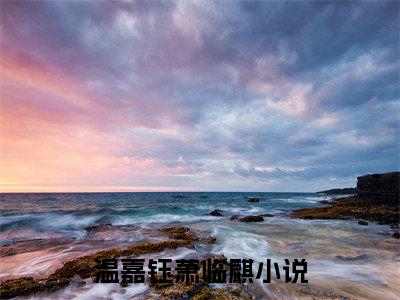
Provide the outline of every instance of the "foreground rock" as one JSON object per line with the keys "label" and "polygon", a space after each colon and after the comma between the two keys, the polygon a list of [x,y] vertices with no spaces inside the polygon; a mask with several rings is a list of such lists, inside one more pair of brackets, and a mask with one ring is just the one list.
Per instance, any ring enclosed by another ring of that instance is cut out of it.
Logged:
{"label": "foreground rock", "polygon": [[181,227],[177,226],[179,227],[174,227],[162,228],[161,230],[166,233],[167,233],[167,236],[173,239],[181,240],[194,241],[198,241],[199,239],[189,228],[185,227]]}
{"label": "foreground rock", "polygon": [[350,299],[346,296],[337,294],[335,292],[312,287],[308,285],[294,284],[289,283],[281,284],[272,283],[268,284],[268,290],[277,295],[290,295],[290,297],[286,296],[287,297],[274,297],[271,299],[288,299],[286,298],[293,299]]}
{"label": "foreground rock", "polygon": [[[194,299],[198,300],[215,299],[223,299],[227,300],[240,299],[254,299],[254,296],[246,289],[244,285],[238,284],[230,284],[222,288],[211,287],[208,282],[204,282],[202,279],[202,273],[200,268],[198,274],[200,280],[196,283],[191,283],[187,284],[183,282],[176,282],[176,274],[171,274],[172,283],[159,283],[157,279],[161,279],[161,276],[157,277],[155,281],[148,280],[148,283],[153,291],[153,297],[149,297],[146,299],[160,299],[160,294],[163,299]],[[210,253],[202,259],[211,259],[212,264],[223,261],[226,263],[227,259],[224,255],[215,255]]]}
{"label": "foreground rock", "polygon": [[231,215],[230,221],[235,221],[240,219],[240,216],[238,215],[233,215],[232,217]]}
{"label": "foreground rock", "polygon": [[199,237],[192,232],[190,228],[177,226],[177,227],[162,228],[161,231],[168,234],[167,235],[167,236],[173,239],[180,240],[196,242],[196,241],[205,243],[212,244],[216,242],[216,238],[211,236],[201,237]]}
{"label": "foreground rock", "polygon": [[262,222],[264,221],[264,217],[260,215],[253,215],[251,216],[247,216],[239,219],[240,222],[247,222],[245,223],[254,222]]}
{"label": "foreground rock", "polygon": [[164,228],[163,230],[166,234],[175,240],[159,242],[150,242],[138,244],[123,248],[117,248],[101,251],[94,254],[83,256],[67,262],[60,268],[46,278],[40,279],[36,279],[29,277],[25,277],[4,281],[0,286],[0,299],[7,299],[22,296],[27,296],[43,292],[52,293],[66,286],[72,282],[74,277],[78,276],[83,279],[94,277],[97,271],[95,260],[123,257],[134,257],[139,255],[162,252],[167,249],[176,249],[180,247],[194,248],[193,242],[203,240],[211,243],[215,242],[215,238],[210,237],[200,238],[194,235],[189,228],[181,227]]}
{"label": "foreground rock", "polygon": [[19,241],[9,244],[1,246],[0,251],[0,257],[4,257],[17,254],[19,253],[23,253],[42,250],[69,244],[73,242],[75,238],[51,238],[47,239],[36,239],[23,241]]}

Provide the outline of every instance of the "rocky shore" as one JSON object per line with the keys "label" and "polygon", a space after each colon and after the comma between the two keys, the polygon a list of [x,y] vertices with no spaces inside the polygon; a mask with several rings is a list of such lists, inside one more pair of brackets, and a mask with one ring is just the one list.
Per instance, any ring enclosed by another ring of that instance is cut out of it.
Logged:
{"label": "rocky shore", "polygon": [[329,201],[320,201],[327,206],[322,207],[301,209],[293,211],[290,215],[295,218],[308,219],[338,219],[342,220],[357,219],[360,225],[368,225],[368,221],[373,221],[379,224],[387,224],[396,230],[393,234],[394,237],[398,237],[399,212],[399,185],[400,179],[399,172],[393,172],[389,173],[364,175],[357,178],[357,186],[355,195],[339,198]]}
{"label": "rocky shore", "polygon": [[[219,206],[202,213],[208,218],[206,222],[154,226],[140,229],[138,225],[127,224],[103,223],[84,227],[86,243],[101,244],[101,248],[96,248],[90,252],[86,251],[79,252],[79,256],[69,257],[45,274],[40,272],[36,278],[29,275],[5,278],[0,285],[0,299],[7,299],[16,297],[49,296],[56,298],[70,288],[90,289],[97,271],[95,265],[96,259],[136,257],[144,258],[155,253],[178,253],[182,250],[195,252],[196,259],[220,259],[236,257],[242,253],[254,254],[254,260],[266,257],[267,253],[281,253],[288,256],[301,254],[313,263],[315,274],[319,274],[318,263],[324,263],[328,266],[336,266],[337,261],[345,262],[357,260],[359,264],[364,263],[367,269],[372,267],[386,269],[393,264],[392,258],[396,252],[397,240],[379,235],[367,236],[363,234],[375,230],[373,226],[365,227],[359,226],[354,221],[348,229],[339,223],[328,228],[324,222],[304,222],[294,219],[325,219],[354,220],[365,226],[372,222],[391,225],[393,237],[398,237],[399,211],[399,173],[393,173],[368,175],[359,177],[354,195],[330,200],[322,200],[323,207],[299,209],[289,213],[259,209],[269,198],[249,196],[239,201],[255,203],[248,209],[233,211],[217,202]],[[360,285],[353,283],[352,290],[348,290],[347,283],[339,289],[327,280],[322,284],[318,275],[311,284],[287,284],[278,280],[270,282],[265,290],[262,285],[227,284],[222,287],[202,282],[190,284],[182,283],[162,283],[152,282],[146,277],[146,288],[140,299],[281,299],[285,297],[307,299],[338,299],[349,298],[353,295],[361,296],[370,294],[373,299],[379,292],[370,291],[363,294],[359,292],[369,284]],[[77,241],[67,238],[49,238],[15,242],[1,247],[0,255],[5,258],[24,253],[38,253],[43,250],[50,249],[58,251]],[[134,237],[140,232],[145,234],[139,239],[124,239],[122,244],[113,244],[121,238]],[[344,275],[349,270],[347,264],[340,264],[339,268]],[[396,283],[388,285],[384,291],[396,291]],[[349,232],[351,241],[343,241],[343,232]],[[378,273],[376,278],[387,278]],[[300,235],[305,242],[297,241]],[[324,197],[320,195],[314,203]],[[239,244],[242,238],[246,243]],[[117,288],[128,288],[122,285]],[[107,241],[112,236],[114,240]],[[380,245],[376,250],[374,245]]]}
{"label": "rocky shore", "polygon": [[28,296],[39,293],[53,293],[73,282],[78,276],[79,280],[79,284],[85,284],[84,279],[93,278],[97,272],[95,260],[126,257],[136,257],[140,255],[152,253],[158,253],[168,249],[176,249],[180,247],[193,248],[195,242],[214,243],[216,238],[210,237],[197,237],[189,228],[183,227],[173,227],[160,230],[173,240],[158,242],[149,242],[138,244],[123,248],[115,248],[98,252],[93,254],[83,256],[67,262],[49,276],[45,278],[37,279],[30,277],[24,277],[7,280],[0,284],[0,299],[8,299],[20,296]]}

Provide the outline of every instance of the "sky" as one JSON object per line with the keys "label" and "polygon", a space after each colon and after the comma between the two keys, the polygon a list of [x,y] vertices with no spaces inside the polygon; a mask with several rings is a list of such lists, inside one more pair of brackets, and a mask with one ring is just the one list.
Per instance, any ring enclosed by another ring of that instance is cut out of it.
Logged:
{"label": "sky", "polygon": [[1,192],[78,191],[315,191],[331,188],[355,186],[358,175],[399,170],[399,1],[317,1],[183,1],[1,1],[0,65],[1,90]]}

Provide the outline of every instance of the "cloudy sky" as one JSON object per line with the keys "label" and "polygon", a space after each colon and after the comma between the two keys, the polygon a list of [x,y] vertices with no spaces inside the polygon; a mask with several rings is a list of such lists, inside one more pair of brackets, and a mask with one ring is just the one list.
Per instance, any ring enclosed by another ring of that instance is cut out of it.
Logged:
{"label": "cloudy sky", "polygon": [[399,170],[399,1],[327,2],[186,1],[25,1],[1,1],[1,78],[2,176],[1,191],[162,191],[175,190],[314,191],[327,188],[353,186],[358,174]]}

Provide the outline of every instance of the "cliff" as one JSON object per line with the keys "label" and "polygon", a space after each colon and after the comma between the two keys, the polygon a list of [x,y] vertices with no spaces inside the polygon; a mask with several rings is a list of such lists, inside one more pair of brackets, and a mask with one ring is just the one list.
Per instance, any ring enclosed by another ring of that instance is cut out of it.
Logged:
{"label": "cliff", "polygon": [[357,196],[363,200],[370,202],[378,202],[384,204],[399,204],[399,194],[400,172],[390,172],[392,173],[374,174],[370,174],[358,177],[357,178]]}
{"label": "cliff", "polygon": [[[400,214],[399,213],[399,194],[400,172],[390,172],[392,173],[374,174],[370,174],[357,177],[357,191],[356,195],[339,198],[332,201],[320,201],[327,205],[323,207],[309,208],[296,210],[291,213],[292,217],[307,219],[358,219],[378,222],[380,224],[391,224],[396,228],[398,227]],[[359,224],[367,224],[367,222],[363,221]]]}

